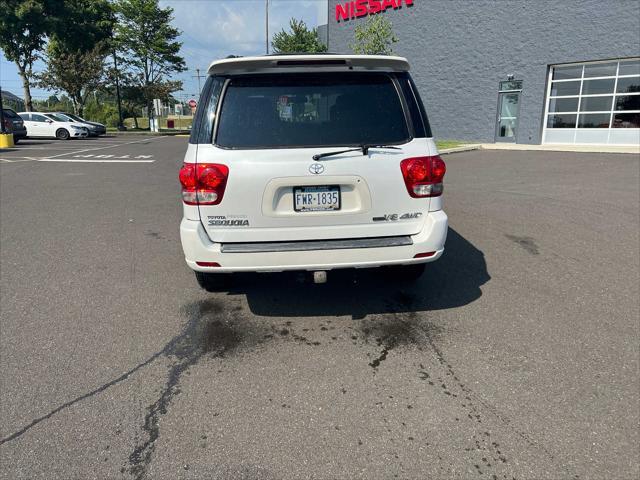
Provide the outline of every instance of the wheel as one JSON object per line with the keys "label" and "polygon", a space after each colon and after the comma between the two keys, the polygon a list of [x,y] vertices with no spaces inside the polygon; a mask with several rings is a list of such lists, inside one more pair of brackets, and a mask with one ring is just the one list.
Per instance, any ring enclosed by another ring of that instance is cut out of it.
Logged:
{"label": "wheel", "polygon": [[390,267],[390,271],[391,275],[399,281],[404,282],[412,282],[416,281],[421,277],[425,270],[426,264],[424,263],[419,263],[417,264],[406,265],[402,265],[394,266]]}
{"label": "wheel", "polygon": [[65,129],[62,128],[56,131],[56,138],[60,140],[67,140],[71,137],[70,136],[69,132]]}
{"label": "wheel", "polygon": [[200,287],[208,292],[215,292],[225,288],[230,285],[231,278],[231,274],[221,274],[201,272],[196,271],[195,273],[196,281]]}

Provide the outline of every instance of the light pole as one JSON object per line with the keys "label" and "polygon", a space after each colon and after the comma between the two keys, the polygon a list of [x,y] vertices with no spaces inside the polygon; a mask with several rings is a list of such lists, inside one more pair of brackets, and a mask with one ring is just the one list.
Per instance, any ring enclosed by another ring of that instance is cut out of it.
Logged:
{"label": "light pole", "polygon": [[126,130],[123,124],[122,110],[121,101],[119,79],[119,74],[118,70],[116,53],[116,49],[114,46],[113,51],[113,57],[115,77],[116,95],[118,114],[118,121],[117,128],[120,132]]}
{"label": "light pole", "polygon": [[5,132],[4,115],[3,110],[2,93],[2,89],[0,85],[0,134],[10,133],[9,132]]}
{"label": "light pole", "polygon": [[265,28],[266,34],[266,53],[268,56],[269,52],[269,0],[265,0],[266,16]]}

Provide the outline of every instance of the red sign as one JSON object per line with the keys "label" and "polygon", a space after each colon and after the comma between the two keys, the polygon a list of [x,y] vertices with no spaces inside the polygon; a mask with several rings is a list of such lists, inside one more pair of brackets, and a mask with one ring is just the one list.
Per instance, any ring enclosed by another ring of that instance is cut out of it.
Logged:
{"label": "red sign", "polygon": [[197,106],[197,102],[193,99],[190,99],[188,103],[189,107],[194,108]]}
{"label": "red sign", "polygon": [[337,22],[343,21],[383,12],[390,8],[397,9],[402,8],[403,4],[409,7],[413,6],[415,0],[357,0],[353,1],[350,1],[343,4],[337,4],[335,10],[335,17]]}

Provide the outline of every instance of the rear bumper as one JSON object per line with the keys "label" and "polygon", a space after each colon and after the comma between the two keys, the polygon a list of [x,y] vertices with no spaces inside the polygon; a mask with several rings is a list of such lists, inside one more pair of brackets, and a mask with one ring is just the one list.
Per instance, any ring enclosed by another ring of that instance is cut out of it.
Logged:
{"label": "rear bumper", "polygon": [[[294,251],[260,252],[250,253],[222,252],[222,244],[211,242],[200,221],[183,219],[180,228],[181,240],[187,264],[192,269],[197,271],[218,273],[243,272],[273,272],[289,270],[327,270],[343,268],[364,268],[404,264],[424,263],[436,260],[442,255],[447,234],[448,222],[447,216],[443,211],[429,212],[425,220],[425,227],[420,233],[411,236],[412,244],[384,247]],[[200,267],[196,262],[217,262],[221,267]],[[432,257],[414,258],[414,255],[425,252],[436,252]]]}
{"label": "rear bumper", "polygon": [[14,139],[22,139],[26,137],[27,136],[27,132],[26,128],[21,129],[13,130],[13,135]]}

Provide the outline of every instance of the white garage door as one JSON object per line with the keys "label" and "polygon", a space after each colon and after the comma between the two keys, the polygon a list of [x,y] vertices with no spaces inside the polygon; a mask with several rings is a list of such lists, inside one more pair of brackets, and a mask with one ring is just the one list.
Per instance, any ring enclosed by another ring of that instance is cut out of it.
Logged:
{"label": "white garage door", "polygon": [[550,70],[545,113],[545,126],[543,132],[543,143],[640,145],[640,59],[631,59],[551,66]]}

